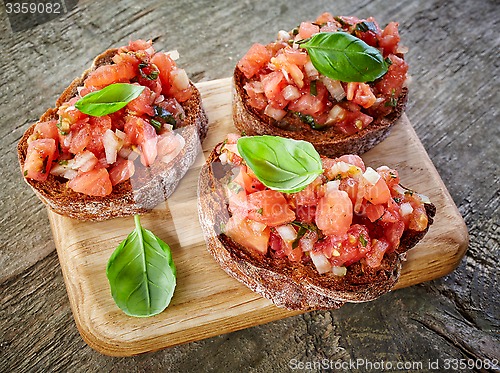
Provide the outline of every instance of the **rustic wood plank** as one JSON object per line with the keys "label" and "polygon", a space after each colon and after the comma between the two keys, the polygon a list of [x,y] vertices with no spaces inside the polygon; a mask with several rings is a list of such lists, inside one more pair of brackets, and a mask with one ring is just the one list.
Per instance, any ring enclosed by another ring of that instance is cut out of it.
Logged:
{"label": "rustic wood plank", "polygon": [[[77,9],[59,19],[20,33],[11,33],[5,12],[4,4],[0,2],[0,79],[0,136],[4,140],[0,154],[1,211],[0,300],[0,370],[5,371],[228,371],[289,371],[288,361],[293,358],[304,361],[361,357],[372,361],[383,358],[410,361],[478,356],[499,357],[482,346],[498,342],[500,312],[497,262],[499,249],[499,209],[500,201],[498,163],[499,134],[498,117],[498,86],[499,72],[496,53],[498,49],[498,3],[487,0],[418,1],[408,0],[398,2],[374,1],[301,2],[293,0],[287,2],[151,1],[145,5],[130,0],[96,2],[80,0]],[[21,179],[16,162],[14,148],[23,131],[50,105],[65,86],[102,50],[125,43],[132,37],[156,38],[161,48],[180,49],[182,63],[196,82],[228,77],[234,65],[253,41],[266,42],[275,35],[274,23],[287,30],[305,18],[312,19],[325,10],[340,14],[373,15],[383,23],[399,20],[403,42],[411,48],[407,56],[413,78],[407,114],[467,224],[470,236],[469,252],[458,268],[445,278],[394,292],[372,303],[349,306],[335,312],[317,312],[132,358],[109,358],[91,350],[79,337],[72,317],[45,210]],[[399,337],[396,344],[376,338],[384,329]],[[464,326],[468,333],[459,332]]]}

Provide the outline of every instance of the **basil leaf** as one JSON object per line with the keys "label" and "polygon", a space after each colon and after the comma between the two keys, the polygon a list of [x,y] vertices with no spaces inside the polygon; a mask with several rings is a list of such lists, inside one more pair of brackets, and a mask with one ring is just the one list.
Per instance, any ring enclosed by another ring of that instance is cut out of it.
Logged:
{"label": "basil leaf", "polygon": [[264,135],[265,136],[242,137],[238,139],[237,147],[239,153],[260,181],[266,186],[271,189],[287,193],[297,192],[303,189],[313,181],[323,172],[321,160],[319,155],[312,145],[308,142],[295,140],[281,137]]}
{"label": "basil leaf", "polygon": [[145,87],[141,86],[124,83],[114,83],[98,91],[92,92],[83,97],[75,103],[75,107],[80,111],[85,114],[98,117],[113,113],[121,109],[141,94]]}
{"label": "basil leaf", "polygon": [[301,47],[306,49],[315,68],[322,74],[332,79],[347,82],[368,82],[376,80],[382,76],[387,72],[388,68],[387,64],[379,50],[367,44],[360,39],[350,34],[338,31],[340,32],[325,32],[316,34],[300,43]]}
{"label": "basil leaf", "polygon": [[144,317],[156,315],[164,310],[170,302],[176,285],[176,268],[172,258],[169,246],[150,231],[143,228],[140,224],[139,216],[135,216],[134,219],[136,227],[112,254],[107,264],[106,273],[111,289],[112,296],[118,307],[124,311],[128,316]]}

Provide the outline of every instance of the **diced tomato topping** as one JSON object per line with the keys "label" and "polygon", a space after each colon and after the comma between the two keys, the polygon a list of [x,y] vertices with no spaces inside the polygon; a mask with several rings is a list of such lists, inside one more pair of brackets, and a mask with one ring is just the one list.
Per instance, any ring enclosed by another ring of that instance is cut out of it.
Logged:
{"label": "diced tomato topping", "polygon": [[117,160],[109,170],[109,177],[112,185],[114,186],[118,184],[131,178],[135,172],[134,162],[128,159],[118,158]]}
{"label": "diced tomato topping", "polygon": [[127,108],[133,115],[140,116],[147,115],[153,118],[154,114],[153,106],[154,99],[153,92],[149,88],[145,87],[141,94],[138,97],[127,104]]}
{"label": "diced tomato topping", "polygon": [[[376,268],[380,266],[385,254],[397,250],[405,229],[424,230],[428,227],[428,219],[423,201],[425,198],[400,186],[398,172],[385,166],[379,167],[376,172],[370,168],[366,169],[363,161],[358,155],[345,155],[335,159],[321,158],[324,173],[300,191],[287,194],[268,189],[258,181],[254,173],[236,153],[239,135],[230,135],[225,143],[216,149],[224,154],[224,162],[233,166],[233,178],[227,186],[230,219],[228,232],[235,241],[265,254],[268,248],[270,257],[285,259],[294,262],[312,263],[320,274],[332,271],[339,276],[351,264],[361,261],[361,265]],[[268,227],[269,232],[262,233]],[[253,222],[260,225],[252,226]]]}
{"label": "diced tomato topping", "polygon": [[290,208],[283,194],[277,191],[269,190],[265,190],[263,191],[259,191],[248,195],[248,200],[249,210],[248,217],[253,220],[263,223],[269,226],[279,226],[290,222],[295,219],[295,213]]}
{"label": "diced tomato topping", "polygon": [[99,67],[89,75],[89,76],[85,81],[85,87],[95,87],[100,89],[114,83],[122,82],[128,82],[135,77],[137,73],[136,68],[132,64],[128,63],[123,63],[119,64],[109,65],[104,65]]}
{"label": "diced tomato topping", "polygon": [[[115,185],[131,177],[134,172],[135,162],[140,162],[148,168],[160,157],[166,165],[174,159],[183,147],[183,138],[175,135],[172,131],[175,127],[181,127],[187,116],[181,103],[189,100],[193,93],[192,85],[185,71],[177,66],[170,54],[154,52],[151,41],[136,40],[123,47],[119,48],[109,64],[103,65],[91,72],[78,89],[75,96],[60,105],[57,111],[58,118],[51,121],[38,123],[28,141],[45,140],[38,143],[39,157],[33,152],[27,155],[27,177],[45,181],[54,161],[66,161],[58,164],[53,175],[70,179],[74,190],[91,195],[104,195],[103,189],[107,193],[109,185]],[[88,93],[100,90],[114,83],[130,83],[145,87],[140,95],[121,109],[107,115],[97,117],[81,113],[74,104]],[[101,175],[104,180],[93,189],[90,186],[90,180]],[[48,148],[46,140],[53,140],[55,144],[55,154]],[[43,167],[35,161],[42,156]],[[255,187],[259,185],[251,180]]]}
{"label": "diced tomato topping", "polygon": [[165,94],[169,91],[170,87],[170,72],[175,64],[171,57],[165,53],[157,53],[152,57],[151,62],[157,66],[159,70],[159,75],[163,88],[163,93]]}
{"label": "diced tomato topping", "polygon": [[46,138],[44,139],[38,139],[29,142],[25,161],[23,169],[25,177],[40,181],[46,181],[52,165],[52,162],[56,155],[57,149],[55,140],[51,138]]}
{"label": "diced tomato topping", "polygon": [[59,138],[57,126],[57,121],[55,120],[50,120],[52,121],[41,122],[37,123],[33,132],[37,134],[37,137],[44,138],[53,138],[57,143]]}
{"label": "diced tomato topping", "polygon": [[238,68],[242,71],[247,79],[249,79],[255,75],[258,71],[268,63],[271,57],[271,53],[265,46],[261,44],[255,43],[237,64]]}
{"label": "diced tomato topping", "polygon": [[263,254],[267,253],[270,234],[270,228],[265,224],[247,219],[239,219],[233,216],[226,222],[224,233],[238,243],[246,248],[252,249],[259,253]]}
{"label": "diced tomato topping", "polygon": [[319,32],[319,27],[316,25],[310,22],[302,22],[299,27],[299,34],[298,34],[301,39],[306,39]]}
{"label": "diced tomato topping", "polygon": [[113,188],[108,172],[105,168],[98,168],[87,172],[83,172],[78,174],[75,178],[71,179],[68,183],[68,187],[77,192],[85,194],[92,196],[98,196],[103,197],[110,194]]}
{"label": "diced tomato topping", "polygon": [[383,257],[387,250],[388,250],[389,246],[388,242],[383,239],[374,239],[370,251],[366,255],[366,264],[370,267],[375,268],[379,267],[382,261]]}
{"label": "diced tomato topping", "polygon": [[382,204],[387,202],[391,198],[391,194],[389,188],[383,178],[380,178],[375,185],[365,184],[364,195],[365,199],[373,204]]}
{"label": "diced tomato topping", "polygon": [[379,204],[376,205],[372,204],[367,204],[366,207],[366,214],[368,218],[371,222],[374,222],[380,218],[381,218],[384,213],[385,209],[383,205]]}
{"label": "diced tomato topping", "polygon": [[347,193],[340,190],[333,190],[326,193],[319,201],[316,212],[316,225],[327,235],[341,235],[347,232],[352,222],[353,216],[353,205]]}
{"label": "diced tomato topping", "polygon": [[379,45],[383,50],[385,56],[396,53],[397,46],[400,40],[398,29],[398,23],[394,22],[390,22],[383,31],[381,37],[379,41]]}
{"label": "diced tomato topping", "polygon": [[[332,129],[351,136],[369,126],[374,117],[381,118],[390,115],[394,110],[406,79],[407,65],[400,56],[399,45],[398,23],[392,22],[382,31],[376,21],[371,17],[365,20],[354,17],[334,17],[328,13],[324,13],[314,22],[302,22],[299,27],[287,36],[279,33],[278,39],[266,45],[254,44],[237,65],[246,78],[244,88],[248,96],[247,103],[265,116],[280,122],[280,127],[287,129],[286,116],[289,112],[303,114],[296,116],[316,130],[325,130]],[[336,32],[343,31],[356,36],[372,47],[383,50],[384,58],[388,57],[391,62],[387,73],[373,82],[335,82],[319,73],[312,63],[307,50],[295,42],[309,38],[320,32]],[[328,91],[325,86],[324,82],[328,82]],[[294,127],[292,123],[288,123],[290,127]]]}

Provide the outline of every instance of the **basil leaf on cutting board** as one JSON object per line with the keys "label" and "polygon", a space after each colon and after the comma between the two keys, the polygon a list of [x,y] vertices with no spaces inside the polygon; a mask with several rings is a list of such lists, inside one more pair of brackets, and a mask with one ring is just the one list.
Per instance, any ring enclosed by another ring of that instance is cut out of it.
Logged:
{"label": "basil leaf on cutting board", "polygon": [[79,99],[75,104],[76,108],[83,113],[92,116],[99,117],[113,113],[121,109],[141,94],[145,87],[126,83],[114,83],[98,91],[92,92]]}
{"label": "basil leaf on cutting board", "polygon": [[323,172],[321,160],[319,155],[311,143],[304,141],[296,140],[275,136],[264,135],[260,136],[242,137],[238,139],[237,148],[239,153],[246,163],[252,170],[258,179],[268,188],[286,193],[292,193],[297,192],[303,189],[313,181]]}
{"label": "basil leaf on cutting board", "polygon": [[322,74],[332,79],[347,82],[371,82],[383,76],[388,71],[388,65],[379,50],[367,44],[360,39],[350,34],[341,31],[337,32],[324,32],[313,35],[312,37],[303,41],[299,42],[300,47],[306,49],[315,68]]}
{"label": "basil leaf on cutting board", "polygon": [[161,312],[168,306],[173,295],[176,284],[176,268],[168,245],[157,237],[150,231],[145,229],[141,226],[139,216],[135,215],[134,219],[136,227],[112,254],[107,264],[106,273],[111,289],[112,296],[118,307],[130,316],[141,317],[153,316]]}

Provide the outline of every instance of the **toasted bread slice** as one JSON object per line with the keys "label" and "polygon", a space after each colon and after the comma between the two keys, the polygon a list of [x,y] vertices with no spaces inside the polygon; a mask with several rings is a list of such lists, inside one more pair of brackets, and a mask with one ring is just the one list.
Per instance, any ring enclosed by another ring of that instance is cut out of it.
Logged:
{"label": "toasted bread slice", "polygon": [[322,155],[329,157],[337,157],[344,154],[363,154],[385,139],[389,134],[392,127],[404,111],[407,102],[408,88],[403,88],[402,92],[397,101],[397,105],[388,116],[375,118],[369,125],[353,135],[349,135],[338,131],[333,127],[326,129],[316,130],[293,115],[288,114],[279,122],[259,111],[248,104],[249,98],[244,86],[248,80],[237,66],[234,71],[233,116],[233,120],[236,128],[247,135],[273,135],[307,141],[313,144],[317,151]]}
{"label": "toasted bread slice", "polygon": [[400,245],[396,252],[385,254],[380,267],[371,268],[358,262],[348,266],[346,275],[341,277],[328,273],[320,275],[312,263],[293,262],[286,258],[275,258],[259,254],[240,245],[222,232],[222,225],[229,219],[229,214],[222,182],[225,170],[219,159],[219,154],[214,150],[201,170],[198,188],[198,208],[200,221],[207,243],[208,250],[225,271],[254,291],[269,299],[278,306],[294,310],[337,309],[346,302],[363,302],[372,300],[391,290],[400,276],[402,263],[406,256],[406,252],[420,241],[432,223],[436,211],[434,204],[425,204],[428,221],[427,229],[420,231],[406,230],[401,238]]}
{"label": "toasted bread slice", "polygon": [[[104,197],[96,197],[78,193],[67,187],[66,180],[49,174],[47,181],[43,182],[24,178],[43,202],[56,213],[80,220],[100,221],[112,218],[132,215],[146,212],[152,209],[171,195],[178,183],[193,163],[200,149],[200,143],[206,136],[208,128],[208,119],[202,105],[200,93],[191,82],[193,93],[190,99],[181,104],[186,114],[186,118],[176,131],[185,139],[185,146],[177,156],[167,164],[157,161],[149,167],[137,167],[136,172],[132,178],[114,186],[111,194]],[[89,74],[100,66],[112,63],[112,57],[117,53],[118,49],[110,49],[98,56],[94,61],[90,69],[86,70],[80,78],[76,78],[57,100],[55,108],[48,109],[41,117],[40,122],[58,118],[57,108],[77,94],[77,87],[81,86]],[[17,148],[21,171],[24,165],[28,144],[28,138],[34,132],[35,123],[24,134],[20,140]]]}

